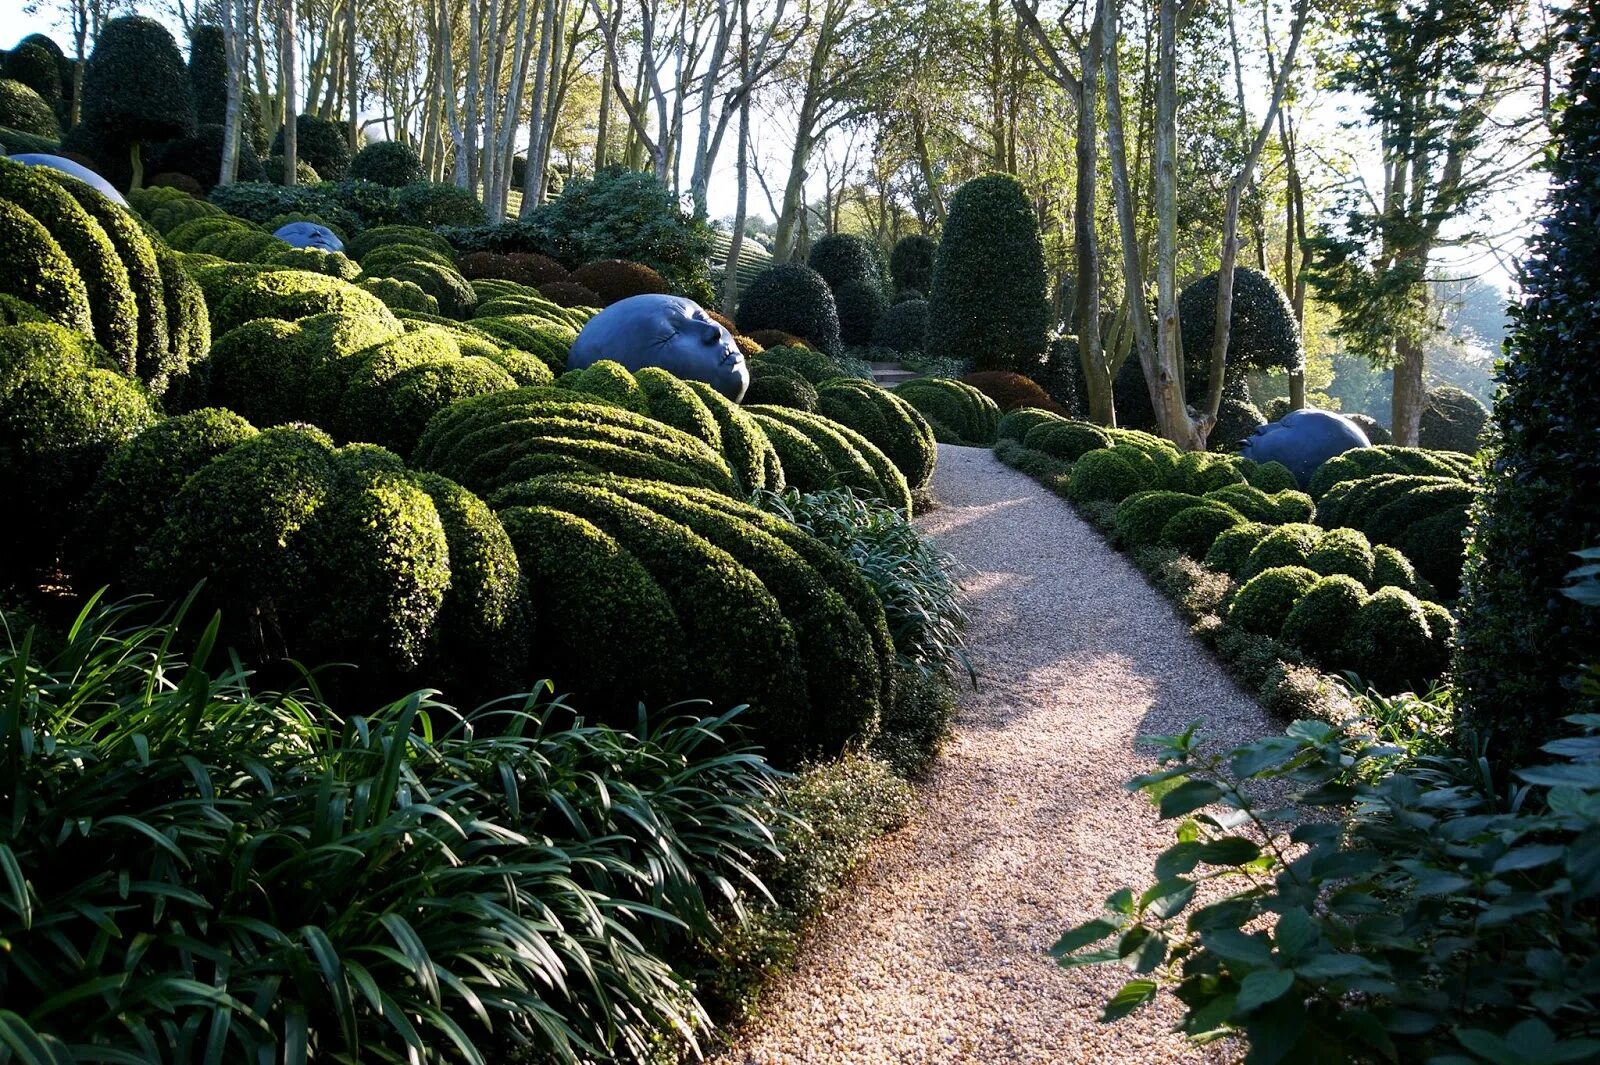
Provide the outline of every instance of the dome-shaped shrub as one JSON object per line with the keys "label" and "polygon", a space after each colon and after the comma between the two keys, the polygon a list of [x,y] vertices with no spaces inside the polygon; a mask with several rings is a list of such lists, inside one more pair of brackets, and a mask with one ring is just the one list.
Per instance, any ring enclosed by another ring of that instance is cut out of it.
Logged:
{"label": "dome-shaped shrub", "polygon": [[1075,462],[1089,452],[1112,447],[1112,439],[1102,428],[1091,423],[1052,418],[1037,425],[1028,431],[1022,442],[1024,447],[1044,453],[1065,462]]}
{"label": "dome-shaped shrub", "polygon": [[910,290],[924,294],[930,290],[938,248],[938,244],[930,238],[922,235],[909,235],[896,242],[890,256],[890,271],[894,287],[899,292]]}
{"label": "dome-shaped shrub", "polygon": [[1211,569],[1236,577],[1241,573],[1249,557],[1271,529],[1267,524],[1249,522],[1230,528],[1218,534],[1203,558],[1203,564]]}
{"label": "dome-shaped shrub", "polygon": [[823,237],[812,245],[807,262],[809,268],[820,275],[837,296],[841,288],[854,283],[861,283],[875,288],[881,293],[886,281],[877,245],[868,238],[854,234],[833,233]]}
{"label": "dome-shaped shrub", "polygon": [[471,319],[478,302],[476,293],[453,267],[429,262],[412,261],[389,267],[380,271],[366,270],[369,274],[373,273],[415,283],[437,301],[442,315],[459,320]]}
{"label": "dome-shaped shrub", "polygon": [[1032,379],[1024,375],[1008,371],[977,371],[963,376],[960,380],[981,391],[995,401],[1003,413],[1024,407],[1032,407],[1042,409],[1063,417],[1069,417],[1069,412],[1053,399]]}
{"label": "dome-shaped shrub", "polygon": [[49,102],[30,86],[8,77],[0,80],[0,125],[21,132],[50,140],[59,140],[61,133],[55,111]]}
{"label": "dome-shaped shrub", "polygon": [[756,343],[765,350],[780,347],[794,347],[810,349],[810,345],[802,338],[779,329],[757,329],[746,334],[742,331],[738,334],[746,337]]}
{"label": "dome-shaped shrub", "polygon": [[755,418],[705,382],[687,381],[686,385],[705,406],[716,422],[720,441],[720,450],[744,495],[763,488],[780,492],[785,486],[785,467],[780,461],[777,449]]}
{"label": "dome-shaped shrub", "polygon": [[538,290],[540,295],[562,307],[597,307],[601,305],[601,299],[597,293],[578,283],[569,281],[557,281],[539,285]]}
{"label": "dome-shaped shrub", "polygon": [[848,427],[822,416],[784,407],[763,407],[750,409],[796,430],[820,450],[826,460],[833,480],[839,484],[865,493],[909,515],[911,509],[910,491],[905,477],[887,456],[866,438]]}
{"label": "dome-shaped shrub", "polygon": [[367,229],[347,242],[346,253],[360,262],[368,253],[382,246],[393,244],[405,244],[428,248],[446,257],[453,255],[453,250],[449,243],[431,230],[409,225],[384,225]]}
{"label": "dome-shaped shrub", "polygon": [[173,37],[158,21],[140,16],[124,16],[110,20],[102,26],[84,70],[80,123],[86,133],[94,138],[103,156],[132,154],[136,171],[141,165],[142,145],[188,136],[196,128],[188,72]]}
{"label": "dome-shaped shrub", "polygon": [[277,318],[290,321],[332,311],[371,317],[391,322],[394,318],[379,298],[349,283],[324,275],[298,271],[281,270],[267,272],[241,279],[213,310],[213,328],[219,335],[247,321],[258,318]]}
{"label": "dome-shaped shrub", "polygon": [[[806,266],[794,263],[771,266],[758,274],[742,292],[735,319],[742,333],[752,336],[760,330],[777,330],[800,337],[810,346],[825,353],[835,353],[840,343],[839,317],[833,294],[822,276]],[[760,337],[753,337],[768,347]]]}
{"label": "dome-shaped shrub", "polygon": [[[1304,358],[1299,325],[1287,295],[1271,276],[1249,267],[1235,267],[1226,366],[1230,383],[1244,369],[1294,371],[1302,368]],[[1186,286],[1179,295],[1179,317],[1184,351],[1190,379],[1185,388],[1193,395],[1199,395],[1208,383],[1211,347],[1216,327],[1217,272],[1212,272]],[[1248,409],[1259,416],[1253,405]]]}
{"label": "dome-shaped shrub", "polygon": [[1379,544],[1373,546],[1374,565],[1372,581],[1370,587],[1379,588],[1391,586],[1415,593],[1419,592],[1421,588],[1415,568],[1403,554],[1389,545]]}
{"label": "dome-shaped shrub", "polygon": [[1251,553],[1237,575],[1243,581],[1268,569],[1289,566],[1304,567],[1322,536],[1322,530],[1313,524],[1294,523],[1279,526],[1271,530]]}
{"label": "dome-shaped shrub", "polygon": [[649,415],[649,401],[634,375],[620,364],[612,360],[600,360],[583,369],[565,373],[556,381],[561,387],[597,397],[620,408],[642,414]]}
{"label": "dome-shaped shrub", "polygon": [[903,353],[915,353],[924,351],[927,343],[928,307],[926,300],[918,298],[894,303],[877,320],[872,339],[873,344]]}
{"label": "dome-shaped shrub", "polygon": [[[347,175],[352,159],[347,127],[344,123],[320,118],[303,112],[296,117],[297,159],[311,166],[323,181],[342,181]],[[274,135],[270,149],[272,158],[281,159],[284,148],[284,130],[280,127]],[[269,161],[269,175],[272,168]],[[278,169],[281,174],[281,162]]]}
{"label": "dome-shaped shrub", "polygon": [[895,388],[895,394],[912,405],[929,422],[938,441],[967,446],[988,446],[993,444],[1001,413],[994,401],[973,387],[954,380],[942,378],[918,378],[906,382]]}
{"label": "dome-shaped shrub", "polygon": [[354,156],[349,165],[348,176],[353,179],[369,181],[387,187],[398,188],[423,179],[422,157],[410,145],[397,141],[379,141],[364,146]]}
{"label": "dome-shaped shrub", "polygon": [[1029,369],[1044,355],[1049,327],[1049,309],[1042,246],[1034,210],[1022,185],[1011,175],[990,174],[966,182],[952,196],[929,291],[928,353],[938,358],[972,358],[980,369]]}
{"label": "dome-shaped shrub", "polygon": [[1355,529],[1335,528],[1327,531],[1318,539],[1315,548],[1307,559],[1306,565],[1318,573],[1326,575],[1345,574],[1369,589],[1375,587],[1373,581],[1375,561],[1372,546],[1365,535]]}
{"label": "dome-shaped shrub", "polygon": [[657,271],[640,263],[616,259],[607,259],[588,263],[574,271],[571,276],[573,281],[591,290],[599,297],[602,307],[636,295],[670,293],[671,286]]}
{"label": "dome-shaped shrub", "polygon": [[463,275],[469,279],[484,278],[502,279],[535,288],[543,284],[570,279],[569,271],[555,260],[537,253],[515,253],[473,252],[462,257],[458,265]]}
{"label": "dome-shaped shrub", "polygon": [[1442,631],[1436,639],[1429,622],[1429,614],[1418,597],[1397,587],[1383,587],[1365,601],[1346,634],[1341,656],[1364,681],[1384,692],[1393,692],[1409,687],[1423,690],[1438,674],[1439,663],[1448,656],[1447,648],[1450,633]]}
{"label": "dome-shaped shrub", "polygon": [[1208,438],[1208,445],[1211,451],[1227,453],[1234,451],[1260,427],[1266,423],[1265,415],[1246,398],[1225,395],[1219,406],[1217,421]]}
{"label": "dome-shaped shrub", "polygon": [[1337,669],[1341,663],[1344,644],[1367,597],[1367,592],[1359,581],[1345,574],[1333,574],[1319,579],[1293,607],[1284,622],[1279,636],[1284,642],[1308,655],[1324,669]]}
{"label": "dome-shaped shrub", "polygon": [[850,345],[866,345],[872,342],[878,322],[890,306],[879,284],[865,281],[849,281],[833,289],[840,326],[840,336],[842,343]]}
{"label": "dome-shaped shrub", "polygon": [[1227,505],[1214,501],[1208,501],[1187,508],[1172,516],[1160,530],[1159,541],[1195,559],[1204,559],[1219,536],[1229,530],[1247,524],[1246,518]]}
{"label": "dome-shaped shrub", "polygon": [[757,373],[772,369],[791,372],[803,378],[814,385],[820,385],[840,376],[839,364],[829,356],[806,347],[782,346],[770,346],[750,362],[751,373]]}
{"label": "dome-shaped shrub", "polygon": [[1011,440],[1021,444],[1032,429],[1040,425],[1055,423],[1065,419],[1038,408],[1021,407],[1003,415],[997,427],[997,440]]}
{"label": "dome-shaped shrub", "polygon": [[487,220],[482,204],[471,191],[449,183],[418,181],[401,187],[394,196],[395,214],[402,223],[423,227],[482,225]]}
{"label": "dome-shaped shrub", "polygon": [[1152,487],[1147,478],[1123,455],[1114,454],[1112,449],[1089,451],[1074,463],[1067,487],[1068,498],[1075,503],[1082,503],[1102,501],[1116,503],[1135,493]]}
{"label": "dome-shaped shrub", "polygon": [[1234,457],[1232,463],[1245,478],[1246,483],[1267,493],[1276,493],[1284,491],[1298,491],[1299,486],[1292,472],[1282,463],[1274,461],[1263,463],[1240,457]]}
{"label": "dome-shaped shrub", "polygon": [[7,200],[0,200],[0,294],[12,296],[36,308],[52,321],[74,331],[91,334],[93,327],[89,298],[83,281],[68,255],[45,227],[20,206]]}
{"label": "dome-shaped shrub", "polygon": [[834,487],[832,470],[827,457],[819,447],[801,431],[769,415],[771,408],[751,408],[749,413],[778,457],[785,486],[803,493],[820,491]]}
{"label": "dome-shaped shrub", "polygon": [[871,441],[893,461],[914,491],[925,486],[931,478],[937,458],[937,448],[933,429],[916,408],[899,396],[871,382],[850,378],[835,378],[818,388],[820,412],[832,420],[853,429]]}
{"label": "dome-shaped shrub", "polygon": [[1170,518],[1182,511],[1197,505],[1196,497],[1182,493],[1160,490],[1148,490],[1133,494],[1118,504],[1114,517],[1115,530],[1122,543],[1129,549],[1152,545],[1158,542],[1162,529]]}
{"label": "dome-shaped shrub", "polygon": [[1265,570],[1252,577],[1239,588],[1230,604],[1227,617],[1230,623],[1249,633],[1275,638],[1279,636],[1285,622],[1296,604],[1320,579],[1318,574],[1301,566],[1281,566]]}
{"label": "dome-shaped shrub", "polygon": [[[25,39],[4,57],[3,78],[21,84],[35,92],[51,111],[53,119],[65,112],[61,63],[63,58],[43,44]],[[7,115],[0,113],[0,124],[13,129],[21,128],[5,121]],[[58,138],[59,129],[49,137]]]}
{"label": "dome-shaped shrub", "polygon": [[[262,164],[262,177],[265,182],[272,185],[285,185],[286,161],[284,156],[275,152],[267,157]],[[295,185],[302,187],[312,186],[321,183],[324,179],[318,170],[310,163],[303,158],[297,158],[295,168]]]}
{"label": "dome-shaped shrub", "polygon": [[1488,409],[1474,396],[1458,388],[1445,385],[1428,390],[1422,410],[1418,441],[1422,448],[1452,451],[1476,455],[1489,417]]}
{"label": "dome-shaped shrub", "polygon": [[819,398],[817,389],[808,381],[796,374],[773,370],[753,375],[742,401],[745,406],[782,406],[812,413],[819,412]]}

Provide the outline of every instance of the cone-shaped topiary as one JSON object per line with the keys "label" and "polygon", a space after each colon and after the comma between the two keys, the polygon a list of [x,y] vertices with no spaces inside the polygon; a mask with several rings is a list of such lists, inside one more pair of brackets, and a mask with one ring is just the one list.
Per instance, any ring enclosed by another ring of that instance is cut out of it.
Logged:
{"label": "cone-shaped topiary", "polygon": [[1043,357],[1048,337],[1049,317],[1046,275],[1037,220],[1023,186],[1010,175],[990,174],[968,181],[952,196],[929,291],[928,353],[936,358],[973,359],[977,368],[1028,371]]}
{"label": "cone-shaped topiary", "polygon": [[188,72],[178,47],[168,31],[158,21],[140,16],[125,16],[110,20],[101,28],[83,74],[83,96],[80,122],[107,152],[125,152],[132,163],[134,188],[142,184],[142,145],[190,135],[196,127]]}

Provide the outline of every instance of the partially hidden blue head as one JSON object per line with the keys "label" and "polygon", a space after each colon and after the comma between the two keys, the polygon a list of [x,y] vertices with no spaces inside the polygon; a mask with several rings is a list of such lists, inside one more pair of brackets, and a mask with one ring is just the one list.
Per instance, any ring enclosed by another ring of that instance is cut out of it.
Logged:
{"label": "partially hidden blue head", "polygon": [[297,248],[309,248],[332,252],[344,252],[344,246],[340,238],[327,227],[306,221],[289,222],[275,230],[273,235]]}
{"label": "partially hidden blue head", "polygon": [[692,300],[674,295],[646,294],[622,299],[603,310],[583,326],[568,355],[567,369],[582,369],[602,360],[613,360],[631,371],[656,366],[684,379],[704,382],[734,402],[740,401],[749,385],[749,369],[731,334]]}
{"label": "partially hidden blue head", "polygon": [[76,162],[59,156],[41,153],[22,153],[7,157],[12,161],[32,166],[44,166],[69,175],[87,184],[121,206],[127,207],[126,199],[112,184],[99,174]]}
{"label": "partially hidden blue head", "polygon": [[1261,463],[1276,461],[1288,467],[1303,490],[1318,468],[1327,460],[1351,449],[1370,446],[1368,438],[1356,423],[1336,413],[1308,408],[1289,412],[1278,421],[1258,427],[1241,449],[1241,455]]}

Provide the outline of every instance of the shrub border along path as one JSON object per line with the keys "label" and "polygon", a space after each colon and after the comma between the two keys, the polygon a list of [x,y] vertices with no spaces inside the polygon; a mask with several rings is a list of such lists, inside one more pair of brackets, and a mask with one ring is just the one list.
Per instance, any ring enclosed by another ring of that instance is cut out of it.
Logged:
{"label": "shrub border along path", "polygon": [[1155,588],[1066,503],[982,449],[942,445],[932,487],[942,506],[921,520],[924,530],[963,564],[971,618],[967,636],[981,687],[965,693],[958,725],[909,827],[882,841],[859,871],[857,887],[819,924],[794,971],[773,983],[757,1017],[720,1059],[721,1064],[979,1062],[1195,1062],[1228,1060],[1232,1047],[1193,1047],[1168,1031],[1176,1011],[1154,1008],[1111,1027],[1097,1022],[1101,1006],[1129,974],[1118,968],[1061,970],[1046,953],[1062,931],[1098,914],[1106,897],[1126,883],[1141,882],[1172,837],[1146,800],[1125,792],[1122,782],[1153,765],[1135,737],[1174,732],[1202,716],[1214,743],[1232,745],[1275,730],[1262,707],[1239,689]]}

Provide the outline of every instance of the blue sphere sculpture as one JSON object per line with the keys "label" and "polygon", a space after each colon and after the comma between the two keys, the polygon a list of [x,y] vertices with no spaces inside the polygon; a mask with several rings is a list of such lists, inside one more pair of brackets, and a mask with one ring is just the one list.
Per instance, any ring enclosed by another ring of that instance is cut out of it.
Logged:
{"label": "blue sphere sculpture", "polygon": [[631,371],[657,366],[683,379],[702,381],[734,402],[740,402],[750,382],[748,367],[732,336],[691,299],[670,295],[646,294],[625,298],[604,309],[584,326],[571,348],[566,364],[568,369],[580,369],[609,358]]}
{"label": "blue sphere sculpture", "polygon": [[340,238],[327,227],[309,222],[301,221],[287,223],[276,230],[273,235],[297,248],[309,248],[331,252],[344,252],[344,246]]}
{"label": "blue sphere sculpture", "polygon": [[1368,438],[1356,423],[1335,413],[1310,408],[1291,411],[1278,421],[1259,426],[1243,446],[1240,455],[1260,463],[1277,461],[1289,469],[1303,490],[1317,470],[1326,460],[1351,449],[1370,446]]}
{"label": "blue sphere sculpture", "polygon": [[80,180],[123,207],[127,206],[125,198],[111,183],[97,173],[71,160],[55,155],[40,153],[24,153],[9,156],[10,160],[28,165],[49,167]]}

